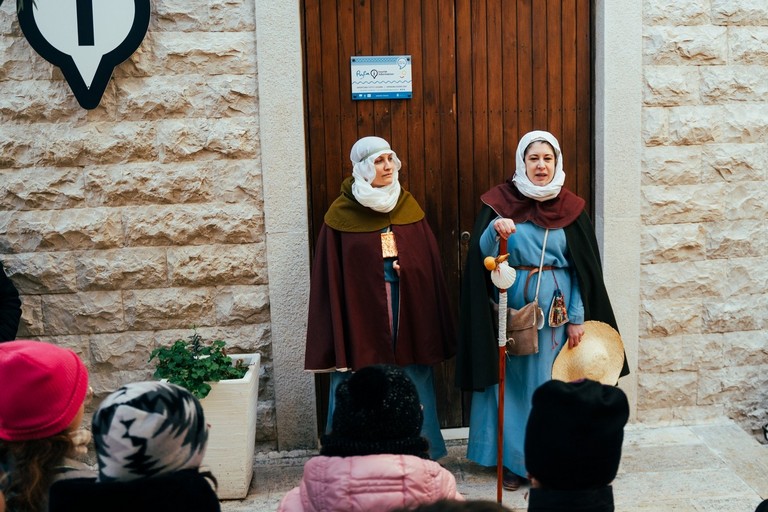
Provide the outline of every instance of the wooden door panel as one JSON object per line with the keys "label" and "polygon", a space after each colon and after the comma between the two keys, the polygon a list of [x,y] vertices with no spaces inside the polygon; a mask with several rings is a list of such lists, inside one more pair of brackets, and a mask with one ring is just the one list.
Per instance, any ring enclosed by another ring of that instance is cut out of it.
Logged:
{"label": "wooden door panel", "polygon": [[[312,246],[329,204],[337,197],[341,181],[351,173],[350,148],[360,136],[377,135],[389,140],[404,164],[399,179],[425,209],[428,221],[436,235],[451,295],[451,306],[458,318],[458,299],[465,246],[460,234],[471,231],[482,193],[514,174],[516,146],[521,135],[533,129],[546,129],[556,134],[563,148],[567,187],[586,199],[591,209],[592,117],[591,0],[302,0],[306,89],[308,178],[310,197]],[[408,100],[352,101],[349,57],[356,55],[388,55],[407,54],[412,56],[413,98]],[[467,397],[454,388],[454,362],[436,367],[439,414],[444,428],[468,425]],[[327,406],[325,378],[318,379],[318,415],[324,423]]]}
{"label": "wooden door panel", "polygon": [[571,180],[566,182],[568,187],[587,201],[587,211],[593,212],[593,190],[592,169],[594,160],[593,155],[593,120],[592,113],[593,109],[592,70],[592,35],[591,24],[592,16],[591,3],[585,0],[581,0],[576,3],[576,12],[571,17],[576,35],[576,75],[574,80],[576,84],[575,108],[576,114],[576,134],[568,141],[571,145],[568,152],[576,152],[575,159],[570,161],[573,165],[571,175]]}
{"label": "wooden door panel", "polygon": [[457,56],[459,140],[459,212],[461,230],[470,231],[479,206],[479,196],[494,185],[506,180],[514,173],[517,142],[523,134],[534,129],[549,130],[557,136],[563,149],[566,186],[586,199],[591,210],[592,113],[591,104],[590,4],[588,0],[564,1],[560,0],[503,2],[499,0],[457,0]]}
{"label": "wooden door panel", "polygon": [[[456,76],[454,63],[455,29],[453,0],[399,0],[351,1],[304,0],[303,4],[307,87],[306,91],[310,202],[312,214],[311,238],[315,242],[325,211],[338,194],[341,181],[352,172],[348,156],[352,144],[363,135],[378,135],[388,140],[403,162],[400,177],[401,184],[411,192],[424,209],[429,223],[436,235],[450,289],[457,290],[460,273],[457,206],[457,141],[454,107]],[[406,54],[412,56],[413,99],[407,100],[352,101],[349,57],[357,55],[383,55]],[[437,368],[439,411],[444,426],[459,426],[462,421],[461,394],[454,388],[453,362]],[[327,406],[327,379],[321,376],[318,380],[318,415],[324,424]],[[451,297],[454,314],[458,312],[458,294]]]}

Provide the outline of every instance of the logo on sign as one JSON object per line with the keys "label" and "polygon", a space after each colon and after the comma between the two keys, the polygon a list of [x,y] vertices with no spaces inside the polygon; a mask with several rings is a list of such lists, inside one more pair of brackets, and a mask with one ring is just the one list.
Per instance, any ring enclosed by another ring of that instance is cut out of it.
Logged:
{"label": "logo on sign", "polygon": [[98,106],[115,67],[127,59],[140,45],[147,31],[150,15],[150,0],[36,0],[25,5],[18,13],[19,24],[26,38],[35,51],[46,60],[59,67],[82,108],[92,109]]}

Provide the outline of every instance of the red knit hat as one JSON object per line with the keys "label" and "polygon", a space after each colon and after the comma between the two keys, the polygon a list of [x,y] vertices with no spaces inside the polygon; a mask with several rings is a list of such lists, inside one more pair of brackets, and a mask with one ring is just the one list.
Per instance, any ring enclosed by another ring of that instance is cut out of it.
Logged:
{"label": "red knit hat", "polygon": [[85,399],[88,386],[88,373],[82,361],[73,351],[45,342],[22,340],[0,343],[0,439],[8,441],[20,441],[46,438],[65,430],[76,416]]}

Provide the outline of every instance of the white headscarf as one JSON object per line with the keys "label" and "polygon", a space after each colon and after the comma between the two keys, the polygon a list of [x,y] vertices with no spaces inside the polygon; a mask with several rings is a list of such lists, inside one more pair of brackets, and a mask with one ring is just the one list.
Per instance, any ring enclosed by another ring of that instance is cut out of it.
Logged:
{"label": "white headscarf", "polygon": [[[351,149],[350,158],[353,164],[353,173],[354,181],[352,185],[352,193],[361,204],[376,211],[386,213],[391,211],[395,206],[399,197],[401,189],[398,178],[398,172],[402,165],[396,154],[391,148],[388,142],[380,137],[368,136],[362,138],[355,143]],[[374,162],[380,155],[391,152],[395,166],[392,184],[382,187],[374,187],[370,184],[376,177]]]}
{"label": "white headscarf", "polygon": [[[516,169],[513,181],[520,192],[525,196],[538,201],[545,201],[557,197],[565,181],[565,174],[563,170],[562,157],[561,149],[557,140],[551,133],[544,131],[533,131],[524,135],[519,142],[516,154]],[[542,186],[534,185],[527,176],[525,161],[524,159],[526,150],[530,144],[537,141],[545,141],[552,145],[554,149],[556,159],[554,176],[551,182]]]}

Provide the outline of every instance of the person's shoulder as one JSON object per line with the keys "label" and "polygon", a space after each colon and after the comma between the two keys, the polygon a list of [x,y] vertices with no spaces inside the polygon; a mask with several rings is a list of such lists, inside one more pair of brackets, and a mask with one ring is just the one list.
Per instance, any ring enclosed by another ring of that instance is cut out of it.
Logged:
{"label": "person's shoulder", "polygon": [[94,510],[128,510],[161,511],[170,510],[201,511],[211,512],[220,510],[215,491],[205,476],[196,469],[187,469],[136,480],[100,482],[93,478],[75,478],[57,481],[52,485],[49,493],[51,512],[75,510],[89,511]]}
{"label": "person's shoulder", "polygon": [[391,463],[393,462],[402,467],[404,472],[409,473],[413,471],[420,471],[433,476],[443,475],[447,474],[453,476],[450,472],[436,461],[413,455],[387,455],[393,459],[387,461]]}
{"label": "person's shoulder", "polygon": [[505,202],[516,199],[517,195],[517,189],[507,181],[496,185],[489,189],[480,196],[481,202],[486,205],[493,205],[494,203]]}
{"label": "person's shoulder", "polygon": [[400,462],[402,468],[402,474],[406,476],[408,480],[412,482],[412,489],[409,491],[413,494],[435,495],[446,498],[454,498],[459,495],[454,474],[444,467],[435,461],[414,456],[404,455]]}
{"label": "person's shoulder", "polygon": [[298,512],[304,510],[301,499],[300,487],[294,487],[283,497],[279,503],[277,511],[280,512]]}
{"label": "person's shoulder", "polygon": [[83,462],[73,459],[65,458],[61,464],[54,469],[54,481],[71,480],[95,480],[97,476],[97,472],[95,468]]}
{"label": "person's shoulder", "polygon": [[383,454],[358,455],[344,457],[338,456],[329,456],[321,455],[313,457],[305,463],[305,468],[309,468],[314,471],[319,470],[326,472],[352,472],[362,468],[369,472],[375,472],[381,470],[386,473],[398,473],[416,468],[444,469],[437,462],[414,455],[381,453]]}

